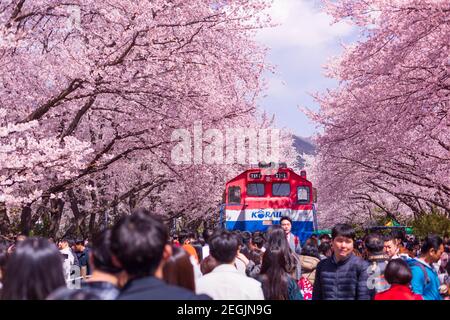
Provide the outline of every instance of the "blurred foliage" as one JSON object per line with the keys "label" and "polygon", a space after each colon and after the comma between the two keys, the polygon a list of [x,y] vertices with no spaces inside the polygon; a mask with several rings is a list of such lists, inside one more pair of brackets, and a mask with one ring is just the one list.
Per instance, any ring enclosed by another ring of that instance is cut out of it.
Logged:
{"label": "blurred foliage", "polygon": [[436,234],[442,237],[445,234],[450,234],[450,220],[447,216],[440,212],[434,209],[430,212],[426,212],[422,213],[419,217],[411,221],[411,225],[413,228],[414,234],[420,237],[424,237],[431,233]]}

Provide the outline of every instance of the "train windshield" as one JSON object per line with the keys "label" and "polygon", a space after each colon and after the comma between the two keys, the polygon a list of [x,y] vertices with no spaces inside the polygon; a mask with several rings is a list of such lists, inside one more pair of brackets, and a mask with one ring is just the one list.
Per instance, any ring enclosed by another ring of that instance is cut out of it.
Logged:
{"label": "train windshield", "polygon": [[273,183],[272,186],[272,195],[275,196],[289,196],[290,194],[290,184],[288,183]]}
{"label": "train windshield", "polygon": [[264,196],[264,183],[250,183],[248,184],[247,185],[247,195],[250,196],[256,196],[261,197],[259,196]]}
{"label": "train windshield", "polygon": [[309,201],[310,196],[309,195],[310,191],[309,187],[303,186],[299,186],[301,187],[297,187],[297,194],[298,202],[301,203],[308,203]]}
{"label": "train windshield", "polygon": [[241,203],[241,188],[238,186],[230,186],[228,190],[228,203]]}

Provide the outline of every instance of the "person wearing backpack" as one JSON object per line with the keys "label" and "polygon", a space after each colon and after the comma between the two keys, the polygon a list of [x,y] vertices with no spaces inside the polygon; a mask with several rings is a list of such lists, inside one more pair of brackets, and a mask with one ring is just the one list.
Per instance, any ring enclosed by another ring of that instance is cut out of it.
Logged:
{"label": "person wearing backpack", "polygon": [[300,259],[302,271],[302,275],[309,281],[312,286],[314,285],[316,270],[318,263],[321,261],[317,247],[309,244],[305,244],[302,249],[302,255],[300,255]]}
{"label": "person wearing backpack", "polygon": [[409,267],[411,268],[412,276],[411,286],[414,293],[422,295],[425,300],[442,300],[439,289],[440,284],[437,272],[433,267],[433,263],[438,262],[444,250],[443,241],[438,235],[428,235],[425,239],[422,245],[420,257],[407,260]]}
{"label": "person wearing backpack", "polygon": [[413,293],[410,287],[410,283],[412,278],[412,274],[410,269],[405,261],[399,258],[390,261],[387,265],[384,272],[384,276],[386,280],[390,285],[389,289],[375,294],[374,300],[423,300],[423,297],[421,295]]}

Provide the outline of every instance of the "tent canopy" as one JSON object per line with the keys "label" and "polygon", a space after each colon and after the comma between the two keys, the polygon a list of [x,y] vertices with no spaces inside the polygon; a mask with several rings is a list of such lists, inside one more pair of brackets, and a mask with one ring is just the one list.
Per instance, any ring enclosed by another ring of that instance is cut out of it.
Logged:
{"label": "tent canopy", "polygon": [[331,235],[331,230],[329,229],[320,229],[322,230],[318,230],[313,233],[314,234],[319,235],[319,236],[323,234],[327,234]]}
{"label": "tent canopy", "polygon": [[368,231],[382,230],[386,230],[393,229],[391,230],[399,229],[403,229],[406,233],[407,234],[412,234],[413,232],[413,228],[405,226],[400,226],[400,225],[398,226],[375,226],[367,228]]}

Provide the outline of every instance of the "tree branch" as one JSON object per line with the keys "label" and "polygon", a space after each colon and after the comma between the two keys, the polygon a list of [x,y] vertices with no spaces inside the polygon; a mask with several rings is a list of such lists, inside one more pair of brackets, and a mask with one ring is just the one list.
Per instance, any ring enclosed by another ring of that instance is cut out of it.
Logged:
{"label": "tree branch", "polygon": [[90,97],[86,104],[80,109],[71,123],[66,131],[62,134],[61,139],[62,140],[67,136],[71,135],[75,130],[84,114],[91,108],[95,101],[96,97],[92,96],[93,97]]}
{"label": "tree branch", "polygon": [[62,102],[68,95],[76,90],[81,87],[82,83],[81,79],[75,79],[71,81],[68,87],[56,96],[43,105],[34,110],[31,114],[18,123],[23,123],[35,120],[39,120],[42,117],[52,108],[56,106]]}
{"label": "tree branch", "polygon": [[123,62],[125,58],[136,44],[136,40],[139,35],[139,32],[136,32],[133,36],[132,40],[130,44],[126,49],[118,58],[111,62],[105,64],[105,66],[114,66],[119,64]]}

